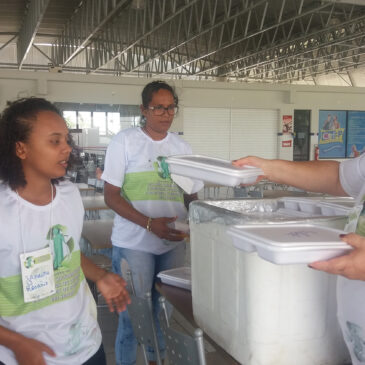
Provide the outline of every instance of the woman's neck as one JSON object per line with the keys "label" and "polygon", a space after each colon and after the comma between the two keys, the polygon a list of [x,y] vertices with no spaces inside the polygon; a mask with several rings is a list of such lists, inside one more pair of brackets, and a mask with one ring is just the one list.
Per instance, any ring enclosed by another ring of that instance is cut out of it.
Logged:
{"label": "woman's neck", "polygon": [[167,136],[167,132],[161,133],[162,132],[157,132],[150,128],[146,125],[142,128],[142,131],[152,139],[157,141],[162,140]]}
{"label": "woman's neck", "polygon": [[46,205],[50,203],[55,195],[55,189],[51,182],[52,181],[45,181],[41,183],[36,183],[28,182],[24,187],[20,187],[16,189],[17,193],[24,199],[35,205]]}

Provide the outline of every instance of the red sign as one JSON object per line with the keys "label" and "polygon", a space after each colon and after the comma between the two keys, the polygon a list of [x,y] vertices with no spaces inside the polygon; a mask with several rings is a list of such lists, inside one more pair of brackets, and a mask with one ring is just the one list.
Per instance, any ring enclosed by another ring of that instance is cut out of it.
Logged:
{"label": "red sign", "polygon": [[291,147],[292,145],[292,140],[288,140],[286,141],[282,141],[282,147]]}
{"label": "red sign", "polygon": [[293,131],[293,119],[291,115],[283,115],[282,120],[282,133],[285,134],[291,134]]}

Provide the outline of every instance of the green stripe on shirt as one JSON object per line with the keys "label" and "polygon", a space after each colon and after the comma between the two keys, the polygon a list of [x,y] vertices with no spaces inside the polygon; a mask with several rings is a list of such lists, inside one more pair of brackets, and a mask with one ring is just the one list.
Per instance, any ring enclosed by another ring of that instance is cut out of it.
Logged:
{"label": "green stripe on shirt", "polygon": [[84,278],[84,275],[80,266],[80,251],[72,252],[72,256],[68,259],[64,260],[61,267],[55,270],[55,277],[56,293],[46,298],[34,302],[24,303],[22,285],[22,279],[20,274],[4,278],[0,278],[0,316],[17,316],[22,315],[68,299],[75,296],[79,290],[80,284]]}
{"label": "green stripe on shirt", "polygon": [[179,202],[184,203],[183,191],[173,182],[171,178],[163,179],[165,178],[160,177],[156,171],[148,171],[144,172],[126,173],[122,189],[123,196],[130,201],[145,200],[168,201]]}

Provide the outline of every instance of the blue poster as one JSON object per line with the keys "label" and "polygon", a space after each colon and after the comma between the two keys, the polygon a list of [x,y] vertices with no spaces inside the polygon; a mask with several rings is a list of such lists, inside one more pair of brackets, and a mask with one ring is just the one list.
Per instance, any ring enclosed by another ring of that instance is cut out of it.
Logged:
{"label": "blue poster", "polygon": [[365,151],[365,111],[349,111],[348,114],[347,142],[347,157],[357,157]]}
{"label": "blue poster", "polygon": [[325,111],[321,110],[319,113],[319,158],[345,158],[346,152],[346,123],[347,111]]}

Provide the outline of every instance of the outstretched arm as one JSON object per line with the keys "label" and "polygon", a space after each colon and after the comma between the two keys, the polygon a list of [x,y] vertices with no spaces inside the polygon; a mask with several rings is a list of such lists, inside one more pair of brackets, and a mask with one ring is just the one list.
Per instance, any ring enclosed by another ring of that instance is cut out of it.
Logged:
{"label": "outstretched arm", "polygon": [[339,163],[335,161],[303,161],[298,162],[282,160],[269,160],[253,156],[249,156],[233,161],[233,164],[237,166],[249,165],[261,168],[264,173],[257,181],[266,178],[271,181],[296,187],[305,190],[315,192],[323,192],[334,195],[347,195],[341,185],[339,177]]}
{"label": "outstretched arm", "polygon": [[98,289],[105,299],[110,311],[114,312],[115,309],[117,312],[121,312],[126,309],[126,305],[130,303],[129,295],[126,289],[126,282],[118,275],[114,273],[105,270],[98,267],[91,261],[81,254],[81,266],[83,271],[86,278],[96,283]]}

